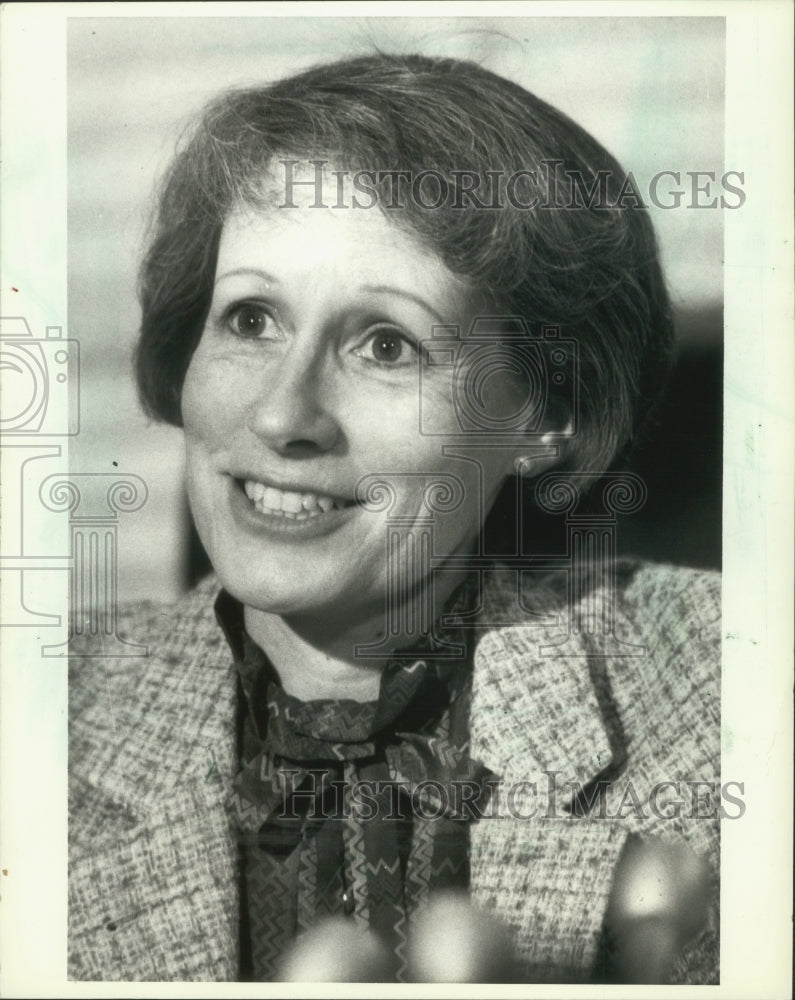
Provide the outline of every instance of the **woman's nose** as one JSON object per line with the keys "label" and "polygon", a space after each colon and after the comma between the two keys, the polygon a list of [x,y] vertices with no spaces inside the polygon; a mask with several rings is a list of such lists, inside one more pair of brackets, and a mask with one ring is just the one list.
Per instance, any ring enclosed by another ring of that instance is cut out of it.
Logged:
{"label": "woman's nose", "polygon": [[329,451],[336,445],[341,433],[341,428],[333,412],[331,387],[317,358],[303,357],[296,352],[292,357],[288,356],[270,374],[252,407],[249,423],[250,429],[278,453],[295,455]]}

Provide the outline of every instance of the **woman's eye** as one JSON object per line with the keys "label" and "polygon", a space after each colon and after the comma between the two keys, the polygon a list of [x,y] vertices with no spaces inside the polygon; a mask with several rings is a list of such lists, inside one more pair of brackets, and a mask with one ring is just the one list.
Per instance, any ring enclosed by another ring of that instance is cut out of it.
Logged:
{"label": "woman's eye", "polygon": [[416,347],[402,334],[395,330],[389,329],[379,329],[369,335],[365,345],[361,352],[367,358],[383,365],[398,365],[412,363],[416,356]]}
{"label": "woman's eye", "polygon": [[242,337],[251,339],[259,337],[266,332],[268,326],[272,321],[272,317],[268,310],[261,306],[253,303],[249,303],[234,307],[228,314],[227,322],[234,333]]}

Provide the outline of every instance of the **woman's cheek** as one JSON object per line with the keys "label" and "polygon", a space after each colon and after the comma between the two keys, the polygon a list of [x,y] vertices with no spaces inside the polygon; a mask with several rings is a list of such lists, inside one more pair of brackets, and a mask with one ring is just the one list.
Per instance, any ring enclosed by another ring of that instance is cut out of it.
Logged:
{"label": "woman's cheek", "polygon": [[238,368],[231,370],[229,365],[213,364],[211,359],[197,351],[187,372],[182,395],[182,407],[183,425],[189,439],[200,440],[208,445],[231,434],[242,418],[242,403],[246,394],[245,373]]}
{"label": "woman's cheek", "polygon": [[206,385],[205,366],[203,360],[203,351],[200,343],[187,370],[182,390],[181,407],[183,425],[187,434],[193,433],[202,421],[202,401],[206,396]]}

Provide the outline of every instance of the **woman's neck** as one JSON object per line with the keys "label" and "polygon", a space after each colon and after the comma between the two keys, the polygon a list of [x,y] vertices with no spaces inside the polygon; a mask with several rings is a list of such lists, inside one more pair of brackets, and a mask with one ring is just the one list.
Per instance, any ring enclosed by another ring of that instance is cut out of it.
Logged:
{"label": "woman's neck", "polygon": [[[286,692],[300,700],[347,699],[363,702],[377,700],[381,674],[386,662],[378,659],[355,659],[350,641],[340,640],[319,645],[282,617],[246,607],[245,612],[246,629],[251,637],[267,654]],[[345,648],[351,651],[347,656],[343,652]]]}
{"label": "woman's neck", "polygon": [[[245,624],[248,634],[267,654],[286,692],[300,700],[347,699],[363,702],[376,700],[379,694],[381,674],[391,654],[416,642],[419,638],[416,633],[392,635],[381,656],[362,656],[355,653],[356,646],[376,646],[385,639],[386,632],[383,605],[378,610],[354,622],[349,619],[344,625],[339,617],[330,615],[302,620],[286,617],[245,606]],[[433,607],[442,609],[460,579],[451,574],[441,574],[434,582],[435,591]],[[399,615],[399,621],[411,620],[412,616]],[[413,621],[421,620],[419,614],[414,613]]]}

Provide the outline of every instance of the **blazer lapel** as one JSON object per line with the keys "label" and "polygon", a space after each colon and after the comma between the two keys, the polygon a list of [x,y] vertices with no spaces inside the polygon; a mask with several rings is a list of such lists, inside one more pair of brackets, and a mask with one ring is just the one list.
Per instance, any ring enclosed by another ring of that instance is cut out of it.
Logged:
{"label": "blazer lapel", "polygon": [[614,754],[590,676],[586,656],[555,658],[540,655],[541,637],[537,628],[512,627],[488,632],[481,639],[476,649],[473,697],[470,728],[473,754],[503,778],[535,782],[539,807],[546,809],[552,796],[559,805],[568,803],[579,787],[584,787],[614,763]]}
{"label": "blazer lapel", "polygon": [[[615,824],[590,816],[573,819],[570,810],[573,798],[617,762],[589,673],[587,656],[560,658],[539,655],[543,628],[517,626],[487,631],[476,648],[470,729],[472,756],[481,760],[498,776],[488,814],[471,828],[471,885],[474,901],[499,913],[513,929],[523,981],[577,980],[587,976],[595,961],[615,864],[627,835]],[[583,883],[582,871],[588,871],[588,898],[572,899],[573,887]]]}

